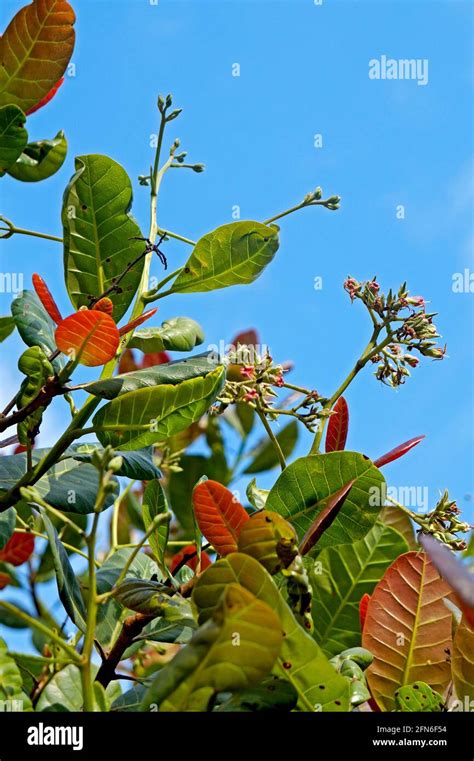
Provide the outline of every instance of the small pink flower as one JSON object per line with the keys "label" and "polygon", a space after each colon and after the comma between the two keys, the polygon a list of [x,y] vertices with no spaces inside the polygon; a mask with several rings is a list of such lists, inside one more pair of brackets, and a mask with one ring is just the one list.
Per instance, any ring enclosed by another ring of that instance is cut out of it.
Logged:
{"label": "small pink flower", "polygon": [[380,288],[379,284],[374,280],[369,282],[368,283],[367,285],[370,290],[374,292],[378,292]]}
{"label": "small pink flower", "polygon": [[405,354],[403,360],[412,367],[416,367],[419,363],[419,359],[413,355]]}
{"label": "small pink flower", "polygon": [[255,370],[253,366],[245,366],[241,368],[240,372],[243,377],[249,379],[253,379],[255,376]]}
{"label": "small pink flower", "polygon": [[252,401],[258,398],[258,392],[254,389],[250,389],[244,396],[244,401]]}
{"label": "small pink flower", "polygon": [[282,387],[284,384],[284,379],[282,374],[280,374],[275,380],[273,384],[274,385],[278,387]]}

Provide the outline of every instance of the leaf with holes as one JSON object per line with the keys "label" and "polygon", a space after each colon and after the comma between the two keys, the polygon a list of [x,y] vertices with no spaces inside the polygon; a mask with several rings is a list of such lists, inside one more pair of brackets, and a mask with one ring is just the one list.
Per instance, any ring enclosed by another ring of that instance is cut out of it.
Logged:
{"label": "leaf with holes", "polygon": [[[156,479],[149,482],[146,487],[143,498],[142,507],[142,512],[145,530],[149,530],[154,519],[161,514],[169,513],[166,497],[159,481]],[[163,573],[167,573],[167,568],[165,562],[165,556],[169,532],[169,521],[158,525],[149,537],[149,543],[155,558]]]}
{"label": "leaf with holes", "polygon": [[226,555],[237,550],[238,538],[243,525],[250,518],[243,507],[229,490],[216,481],[206,480],[198,484],[193,491],[193,504],[195,517],[200,530],[204,536],[213,546],[220,555]]}
{"label": "leaf with holes", "polygon": [[13,164],[22,153],[27,144],[28,138],[28,133],[24,126],[26,121],[25,115],[21,109],[14,105],[6,105],[0,108],[0,177]]}
{"label": "leaf with holes", "polygon": [[272,673],[290,682],[298,694],[298,709],[304,711],[349,711],[349,682],[337,673],[313,638],[299,625],[272,578],[259,562],[250,556],[240,553],[233,553],[219,560],[207,569],[198,580],[193,591],[193,600],[199,611],[199,622],[203,623],[212,616],[227,585],[237,583],[242,585],[261,600],[267,603],[278,615],[285,633],[282,648]]}
{"label": "leaf with holes", "polygon": [[457,698],[465,704],[467,697],[470,701],[474,700],[474,625],[470,624],[464,615],[457,627],[453,642],[452,663],[452,671],[455,690]]}
{"label": "leaf with holes", "polygon": [[328,452],[344,450],[347,438],[349,421],[349,410],[346,400],[341,396],[337,401],[333,408],[333,414],[329,417],[328,426],[325,443],[325,451]]}
{"label": "leaf with holes", "polygon": [[175,385],[160,385],[129,392],[118,397],[104,406],[97,412],[92,421],[98,438],[102,445],[127,450],[142,448],[163,440],[184,429],[204,415],[212,404],[222,388],[225,376],[225,369],[221,366],[204,376],[185,381]]}
{"label": "leaf with holes", "polygon": [[[104,155],[86,155],[75,158],[75,172],[64,193],[62,215],[64,234],[64,265],[67,290],[75,309],[89,304],[88,296],[97,296],[113,285],[112,281],[124,272],[127,266],[145,250],[143,241],[129,239],[135,237],[142,237],[139,227],[129,212],[132,202],[132,185],[127,173],[117,162]],[[144,258],[127,273],[120,283],[119,292],[108,294],[114,305],[112,316],[117,323],[127,310],[138,287],[143,269]]]}
{"label": "leaf with holes", "polygon": [[203,292],[240,284],[247,284],[253,282],[274,257],[279,245],[279,226],[250,221],[240,221],[223,225],[202,237],[195,246],[188,260],[173,283],[171,289],[175,293]]}
{"label": "leaf with holes", "polygon": [[34,551],[35,543],[35,539],[33,535],[28,533],[20,533],[16,532],[10,539],[0,552],[0,562],[8,563],[14,566],[20,566],[28,560]]}
{"label": "leaf with holes", "polygon": [[67,142],[64,133],[61,129],[54,138],[50,140],[42,140],[30,143],[26,145],[21,154],[13,164],[7,169],[7,173],[14,178],[24,182],[37,182],[48,178],[55,174],[61,167],[65,160],[67,152]]}
{"label": "leaf with holes", "polygon": [[444,708],[444,702],[442,696],[431,688],[426,682],[418,681],[410,685],[407,685],[398,689],[395,694],[395,711],[400,712],[441,712]]}
{"label": "leaf with holes", "polygon": [[210,372],[218,367],[219,363],[213,353],[206,353],[185,359],[152,366],[148,368],[117,375],[111,378],[90,383],[84,385],[84,391],[109,400],[123,394],[143,388],[148,388],[164,384],[177,385],[183,381],[205,376]]}
{"label": "leaf with holes", "polygon": [[287,467],[279,477],[270,492],[266,502],[266,509],[278,512],[296,527],[299,539],[303,537],[317,516],[326,506],[328,501],[349,482],[353,481],[352,487],[334,521],[319,539],[317,546],[318,551],[328,546],[350,543],[362,537],[372,528],[380,511],[380,493],[384,480],[382,475],[372,462],[359,453],[347,451],[308,456],[296,460]]}
{"label": "leaf with holes", "polygon": [[26,111],[37,105],[50,91],[64,74],[74,49],[75,35],[73,27],[75,20],[74,11],[66,0],[34,0],[31,4],[21,8],[11,21],[0,40],[0,60],[4,63],[0,70],[0,105],[13,103]]}
{"label": "leaf with holes", "polygon": [[[279,461],[273,444],[267,437],[250,453],[253,459],[243,472],[247,474],[259,473],[273,468],[279,465]],[[279,444],[285,458],[289,457],[297,443],[298,435],[298,426],[297,421],[291,421],[276,434],[276,438]]]}
{"label": "leaf with holes", "polygon": [[452,650],[451,614],[444,602],[450,594],[449,586],[442,580],[426,553],[408,552],[397,559],[387,570],[375,589],[369,602],[362,640],[362,645],[373,654],[374,659],[366,674],[371,694],[381,709],[385,711],[393,711],[396,689],[419,680],[425,681],[433,689],[442,694],[451,680],[451,669],[447,653]]}
{"label": "leaf with holes", "polygon": [[334,656],[349,648],[360,646],[361,634],[359,615],[359,602],[364,595],[372,593],[375,587],[391,564],[398,556],[407,552],[409,548],[402,536],[392,529],[377,523],[363,539],[353,543],[324,549],[318,557],[318,563],[321,573],[310,573],[310,580],[313,591],[312,613],[315,625],[314,637],[327,655]]}
{"label": "leaf with holes", "polygon": [[199,324],[191,318],[183,317],[176,317],[163,322],[161,328],[153,327],[137,329],[134,333],[128,345],[131,348],[136,348],[145,353],[156,353],[164,351],[180,351],[185,352],[190,351],[204,342],[204,334]]}
{"label": "leaf with holes", "polygon": [[[219,692],[243,689],[257,684],[269,674],[281,649],[283,636],[280,620],[271,607],[238,584],[227,585],[215,610],[207,622],[197,630],[191,640],[157,676],[146,693],[141,710],[147,710],[153,702],[163,711],[206,710],[212,697]],[[237,637],[239,646],[234,646]]]}
{"label": "leaf with holes", "polygon": [[56,574],[57,585],[59,597],[66,611],[74,623],[82,632],[86,632],[87,627],[86,625],[87,613],[79,584],[77,580],[76,575],[70,563],[67,553],[60,540],[57,531],[48,517],[44,508],[40,507],[40,510],[43,522],[49,541],[53,557],[53,561]]}

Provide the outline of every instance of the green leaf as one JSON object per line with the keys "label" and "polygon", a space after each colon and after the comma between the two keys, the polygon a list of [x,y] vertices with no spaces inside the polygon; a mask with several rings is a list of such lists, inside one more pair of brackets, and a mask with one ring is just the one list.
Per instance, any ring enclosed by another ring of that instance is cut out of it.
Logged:
{"label": "green leaf", "polygon": [[[62,511],[85,514],[93,512],[99,483],[99,473],[91,464],[78,462],[68,456],[49,469],[45,475],[37,481],[34,488],[50,505]],[[0,491],[7,491],[14,487],[23,476],[26,471],[26,453],[0,457]],[[34,465],[45,456],[49,449],[34,449],[32,453],[32,460]],[[110,493],[105,500],[104,510],[114,502],[114,495]]]}
{"label": "green leaf", "polygon": [[[22,339],[27,346],[40,346],[47,355],[57,350],[54,335],[55,325],[45,310],[38,297],[34,291],[24,290],[21,294],[12,301],[11,307],[12,315],[19,333]],[[54,368],[61,369],[61,363],[58,358],[53,361]]]}
{"label": "green leaf", "polygon": [[[38,346],[33,346],[24,351],[18,362],[18,370],[27,377],[22,381],[17,402],[17,408],[21,409],[36,398],[46,381],[55,372],[42,348]],[[17,425],[17,433],[20,444],[26,445],[32,442],[39,431],[45,406],[39,408]]]}
{"label": "green leaf", "polygon": [[39,103],[59,81],[65,72],[74,48],[75,35],[73,27],[75,20],[74,11],[66,0],[36,0],[20,9],[12,19],[0,40],[0,60],[2,64],[0,71],[0,105],[16,103],[26,112]]}
{"label": "green leaf", "polygon": [[[64,233],[64,267],[67,290],[75,309],[89,304],[88,296],[98,296],[113,284],[112,280],[123,273],[127,266],[143,252],[145,244],[141,241],[129,239],[135,237],[142,237],[139,227],[129,212],[132,202],[132,187],[130,179],[124,169],[109,157],[101,155],[86,155],[75,158],[75,173],[66,188],[63,201],[62,218]],[[125,314],[139,285],[144,263],[143,259],[120,281],[120,292],[108,294],[114,305],[113,317],[116,322]]]}
{"label": "green leaf", "polygon": [[257,510],[261,510],[265,508],[265,507],[269,492],[269,490],[260,489],[257,485],[255,477],[249,483],[246,490],[246,495],[251,505]]}
{"label": "green leaf", "polygon": [[[71,663],[63,668],[53,676],[41,693],[40,697],[36,705],[36,712],[42,712],[47,711],[56,705],[61,705],[65,710],[77,713],[81,711],[83,706],[81,675],[79,668]],[[112,681],[106,690],[106,694],[110,700],[114,700],[119,697],[121,690],[117,682]],[[97,672],[97,666],[93,665],[93,672]]]}
{"label": "green leaf", "polygon": [[12,536],[13,535],[16,523],[16,511],[14,507],[11,507],[0,514],[0,550],[2,550]]}
{"label": "green leaf", "polygon": [[[58,531],[61,530],[61,536],[62,542],[77,548],[81,548],[85,543],[85,538],[67,524],[66,524],[58,517],[54,515],[49,516],[52,523]],[[49,542],[42,553],[40,563],[35,572],[35,577],[37,582],[43,582],[48,580],[55,574],[54,563],[54,557]],[[84,531],[87,529],[87,515],[75,513],[64,513],[73,523]],[[69,556],[74,551],[63,546]]]}
{"label": "green leaf", "polygon": [[24,126],[26,121],[26,117],[22,110],[16,105],[6,105],[0,108],[0,177],[13,164],[20,155],[27,144],[28,138],[28,133]]}
{"label": "green leaf", "polygon": [[422,681],[417,681],[412,684],[401,687],[395,693],[395,712],[441,712],[444,708],[444,702],[443,697],[426,683]]}
{"label": "green leaf", "polygon": [[[45,668],[45,663],[43,658],[38,656],[27,653],[19,653],[10,651],[9,654],[14,660],[19,669],[24,689],[29,695],[37,685],[40,676]],[[27,624],[23,625],[27,628]]]}
{"label": "green leaf", "polygon": [[145,369],[117,375],[109,379],[96,381],[85,385],[84,390],[88,393],[110,400],[120,395],[143,388],[148,388],[164,384],[176,385],[184,381],[199,377],[204,377],[210,372],[220,366],[214,353],[210,352],[185,359],[157,365]]}
{"label": "green leaf", "polygon": [[349,682],[337,674],[314,639],[299,625],[270,575],[254,558],[240,553],[233,553],[221,559],[209,567],[199,578],[193,592],[193,600],[199,611],[199,623],[208,620],[228,584],[239,583],[271,607],[279,616],[285,636],[273,673],[291,683],[298,694],[298,709],[306,711],[347,711],[349,707]]}
{"label": "green leaf", "polygon": [[218,701],[218,706],[213,710],[217,712],[276,712],[281,711],[288,712],[293,710],[297,703],[297,693],[291,684],[283,679],[272,676],[263,680],[260,684],[248,689],[236,691],[230,696],[226,695],[224,701]]}
{"label": "green leaf", "polygon": [[135,330],[129,343],[129,347],[138,349],[146,353],[152,353],[166,351],[190,351],[198,345],[203,343],[204,339],[204,334],[199,324],[191,318],[183,317],[176,317],[163,322],[161,328],[152,327],[142,328]]}
{"label": "green leaf", "polygon": [[212,461],[201,455],[184,455],[180,461],[180,465],[182,472],[170,474],[168,489],[172,510],[176,516],[182,529],[184,530],[185,538],[193,538],[194,534],[194,515],[192,503],[192,494],[194,487],[203,476],[210,478],[215,478]]}
{"label": "green leaf", "polygon": [[[0,608],[0,626],[5,626],[10,628],[19,629],[23,629],[28,628],[28,624],[22,619],[17,616],[12,612],[8,610]],[[12,604],[13,604],[23,612],[28,613],[28,611],[15,600],[3,600]]]}
{"label": "green leaf", "polygon": [[[158,515],[169,512],[168,506],[164,492],[159,481],[156,478],[148,483],[144,493],[142,505],[142,511],[145,528],[148,531],[153,521]],[[165,556],[169,532],[169,521],[156,527],[148,540],[156,560],[163,573],[167,573],[167,568],[165,562]]]}
{"label": "green leaf", "polygon": [[110,445],[115,448],[126,450],[142,448],[164,439],[186,428],[205,414],[221,390],[225,379],[225,368],[219,367],[203,378],[195,378],[176,385],[162,385],[141,389],[124,394],[102,407],[95,415],[92,421],[98,438],[103,446]]}
{"label": "green leaf", "polygon": [[336,518],[319,540],[316,548],[318,551],[328,546],[350,543],[364,536],[373,526],[381,509],[380,504],[381,489],[384,479],[382,475],[372,462],[359,453],[335,451],[327,454],[313,455],[298,459],[289,465],[281,474],[271,490],[266,503],[266,509],[278,512],[294,525],[300,539],[302,538],[328,500],[348,482],[354,480],[353,486]]}
{"label": "green leaf", "polygon": [[382,510],[379,516],[378,521],[394,529],[403,536],[410,550],[416,550],[418,546],[415,536],[413,525],[407,514],[395,506],[391,505],[386,505]]}
{"label": "green leaf", "polygon": [[[277,466],[279,462],[275,449],[271,441],[267,437],[255,448],[251,454],[253,458],[251,462],[244,471],[245,474],[250,474],[257,473],[271,469]],[[285,458],[290,456],[296,444],[298,436],[298,425],[296,420],[286,425],[276,436],[276,438],[280,445],[282,451]]]}
{"label": "green leaf", "polygon": [[139,711],[142,702],[147,688],[141,684],[134,684],[131,688],[124,693],[118,696],[111,705],[111,712],[135,712]]}
{"label": "green leaf", "polygon": [[153,615],[169,622],[184,622],[193,625],[194,621],[189,601],[177,594],[170,597],[171,589],[158,582],[152,580],[128,579],[114,589],[113,596],[123,607],[147,615]]}
{"label": "green leaf", "polygon": [[279,227],[275,225],[266,225],[252,221],[240,221],[223,225],[202,237],[195,246],[188,260],[172,285],[172,292],[188,293],[209,291],[234,285],[251,283],[257,278],[273,258],[279,246]]}
{"label": "green leaf", "polygon": [[0,317],[0,344],[14,331],[15,327],[15,322],[13,317],[6,316],[4,317]]}
{"label": "green leaf", "polygon": [[377,523],[363,539],[353,543],[324,549],[319,555],[310,577],[313,594],[312,612],[315,625],[314,637],[327,654],[336,655],[345,650],[359,645],[361,640],[359,617],[359,601],[365,593],[371,594],[389,566],[400,555],[408,551],[408,545],[402,536],[395,530]]}
{"label": "green leaf", "polygon": [[48,178],[55,174],[61,167],[65,160],[67,152],[67,142],[64,133],[61,129],[54,138],[50,140],[44,140],[28,143],[16,161],[6,169],[8,174],[16,179],[26,182],[37,182]]}
{"label": "green leaf", "polygon": [[[117,471],[115,475],[129,478],[135,480],[151,480],[162,477],[160,471],[154,461],[152,446],[146,448],[137,450],[130,452],[114,451],[115,456],[122,456],[122,467]],[[70,447],[65,454],[81,462],[90,462],[92,457],[92,452],[96,451],[102,454],[103,450],[93,445],[85,444]]]}
{"label": "green leaf", "polygon": [[87,613],[81,590],[74,571],[69,561],[68,555],[62,543],[54,526],[50,520],[44,508],[40,507],[43,522],[50,544],[56,576],[59,597],[66,611],[75,625],[83,632],[86,632],[86,625]]}
{"label": "green leaf", "polygon": [[163,711],[206,710],[210,700],[216,692],[245,688],[259,683],[272,669],[282,645],[283,635],[279,618],[269,605],[258,599],[244,587],[232,583],[226,586],[214,611],[208,621],[198,629],[191,640],[155,678],[145,696],[142,711],[155,702]]}
{"label": "green leaf", "polygon": [[[130,556],[133,552],[133,548],[121,548],[110,555],[98,570],[96,576],[98,595],[111,591],[120,575],[123,568],[129,560]],[[139,553],[134,559],[127,571],[126,578],[145,579],[149,579],[159,571],[154,561],[148,556],[143,553]],[[164,577],[160,580],[164,581]]]}
{"label": "green leaf", "polygon": [[31,702],[29,698],[23,691],[23,683],[20,671],[13,657],[9,654],[7,646],[3,639],[0,638],[0,701],[8,700],[9,701],[20,701],[16,710],[12,705],[12,710],[21,711],[27,711],[32,710]]}

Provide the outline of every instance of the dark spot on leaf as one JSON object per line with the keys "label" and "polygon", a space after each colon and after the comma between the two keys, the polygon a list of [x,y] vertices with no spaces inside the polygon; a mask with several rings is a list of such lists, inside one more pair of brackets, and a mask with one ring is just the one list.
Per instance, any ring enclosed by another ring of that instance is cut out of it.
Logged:
{"label": "dark spot on leaf", "polygon": [[325,685],[321,684],[320,686],[319,684],[319,689],[323,690],[325,689]]}
{"label": "dark spot on leaf", "polygon": [[415,684],[413,685],[413,689],[419,689],[419,685]]}
{"label": "dark spot on leaf", "polygon": [[185,274],[189,274],[190,272],[190,268],[188,267],[187,266],[184,270]]}
{"label": "dark spot on leaf", "polygon": [[271,523],[272,521],[271,517],[267,516],[266,515],[265,520],[266,522]]}
{"label": "dark spot on leaf", "polygon": [[285,662],[281,665],[283,665],[283,668],[288,670],[289,669],[293,666],[292,665],[290,662]]}
{"label": "dark spot on leaf", "polygon": [[335,703],[335,705],[339,706],[341,705],[341,701],[337,700],[333,702]]}
{"label": "dark spot on leaf", "polygon": [[87,211],[88,208],[86,204],[83,204],[82,203],[81,208],[83,211]]}

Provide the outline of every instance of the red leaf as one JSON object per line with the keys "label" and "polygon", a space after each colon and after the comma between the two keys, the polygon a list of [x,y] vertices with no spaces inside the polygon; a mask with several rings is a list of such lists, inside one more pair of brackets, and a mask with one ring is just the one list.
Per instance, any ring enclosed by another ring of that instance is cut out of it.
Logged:
{"label": "red leaf", "polygon": [[344,450],[348,433],[349,415],[349,410],[346,400],[341,396],[337,401],[333,409],[334,414],[330,415],[325,444],[325,451],[328,452]]}
{"label": "red leaf", "polygon": [[376,460],[374,460],[374,465],[379,468],[401,457],[418,444],[425,438],[425,435],[421,435],[407,441],[383,455]]}
{"label": "red leaf", "polygon": [[59,324],[63,319],[61,315],[54,299],[48,287],[42,277],[35,272],[32,277],[33,285],[36,293],[48,314],[55,323]]}
{"label": "red leaf", "polygon": [[138,365],[136,364],[136,360],[134,351],[130,349],[127,349],[121,354],[118,366],[118,373],[121,374],[133,371],[138,369]]}
{"label": "red leaf", "polygon": [[360,600],[359,605],[359,615],[361,632],[363,632],[367,611],[368,605],[370,601],[371,596],[367,593],[365,593]]}
{"label": "red leaf", "polygon": [[207,480],[200,483],[194,488],[193,495],[194,512],[199,527],[203,535],[214,547],[219,554],[223,556],[236,551],[238,538],[242,524],[250,518],[241,504],[236,500],[231,492],[218,482],[211,480]]}
{"label": "red leaf", "polygon": [[85,309],[77,312],[64,319],[59,325],[55,333],[55,341],[59,350],[72,358],[80,357],[80,364],[92,367],[103,365],[113,358],[119,345],[119,332],[113,318],[103,312]]}
{"label": "red leaf", "polygon": [[122,336],[130,332],[144,322],[150,318],[157,312],[158,308],[154,308],[143,313],[138,317],[119,329],[119,335]]}
{"label": "red leaf", "polygon": [[20,533],[16,532],[10,539],[0,552],[0,562],[4,562],[9,563],[15,566],[19,566],[28,560],[34,550],[35,539],[33,535],[29,533]]}
{"label": "red leaf", "polygon": [[53,98],[63,83],[64,81],[64,77],[61,77],[60,79],[51,89],[37,104],[33,106],[24,113],[27,115],[29,115],[35,112],[44,106],[53,99]]}
{"label": "red leaf", "polygon": [[4,573],[0,573],[0,590],[4,589],[11,581],[11,577],[8,574]]}
{"label": "red leaf", "polygon": [[140,367],[146,368],[167,363],[171,361],[171,357],[167,352],[163,351],[163,352],[148,353],[144,354]]}
{"label": "red leaf", "polygon": [[257,333],[254,329],[250,329],[240,333],[236,335],[231,343],[231,345],[237,348],[239,344],[242,346],[245,345],[255,347],[259,346],[259,338]]}
{"label": "red leaf", "polygon": [[337,516],[344,502],[354,483],[354,479],[347,483],[336,492],[329,497],[326,504],[316,517],[313,523],[309,528],[300,543],[299,550],[301,555],[307,554],[333,522]]}
{"label": "red leaf", "polygon": [[[189,544],[182,549],[181,551],[174,555],[171,561],[170,568],[171,573],[173,574],[176,568],[181,566],[186,557],[190,558],[184,563],[194,571],[196,570],[198,561],[196,545],[194,544]],[[208,555],[204,550],[201,554],[201,571],[203,571],[213,563]]]}
{"label": "red leaf", "polygon": [[441,576],[451,588],[455,594],[456,602],[465,615],[471,626],[474,626],[474,577],[446,546],[433,537],[427,534],[419,533],[418,538],[420,543],[429,556],[433,564]]}

